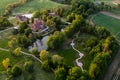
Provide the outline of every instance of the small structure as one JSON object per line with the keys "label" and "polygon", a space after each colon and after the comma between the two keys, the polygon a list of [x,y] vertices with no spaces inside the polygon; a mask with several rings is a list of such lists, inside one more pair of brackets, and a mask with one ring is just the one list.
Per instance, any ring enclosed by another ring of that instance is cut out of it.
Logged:
{"label": "small structure", "polygon": [[41,21],[36,18],[35,17],[34,22],[31,27],[31,30],[34,32],[38,32],[36,31],[42,30],[46,28],[45,23],[44,21]]}
{"label": "small structure", "polygon": [[19,22],[28,22],[30,19],[25,16],[19,15],[17,15],[16,18],[17,18]]}

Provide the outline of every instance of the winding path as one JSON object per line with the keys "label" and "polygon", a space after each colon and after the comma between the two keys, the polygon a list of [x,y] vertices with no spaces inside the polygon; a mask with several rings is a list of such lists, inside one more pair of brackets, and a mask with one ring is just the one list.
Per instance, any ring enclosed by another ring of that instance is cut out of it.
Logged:
{"label": "winding path", "polygon": [[10,28],[0,31],[0,33],[4,32],[8,30],[13,29],[13,27],[10,27]]}
{"label": "winding path", "polygon": [[[22,51],[20,51],[23,55],[30,56],[32,57],[41,63],[43,62],[40,60],[40,59],[33,55],[28,53],[26,53]],[[8,49],[0,48],[0,50],[2,50],[8,52],[9,50]]]}
{"label": "winding path", "polygon": [[83,71],[83,63],[79,61],[84,55],[85,54],[83,54],[73,46],[75,45],[74,40],[75,39],[73,39],[70,45],[72,46],[73,50],[74,50],[79,53],[79,59],[78,57],[75,61],[78,67],[79,66]]}
{"label": "winding path", "polygon": [[32,57],[41,63],[43,62],[40,60],[40,59],[33,55],[28,53],[26,53],[22,51],[20,51],[23,55],[30,56]]}

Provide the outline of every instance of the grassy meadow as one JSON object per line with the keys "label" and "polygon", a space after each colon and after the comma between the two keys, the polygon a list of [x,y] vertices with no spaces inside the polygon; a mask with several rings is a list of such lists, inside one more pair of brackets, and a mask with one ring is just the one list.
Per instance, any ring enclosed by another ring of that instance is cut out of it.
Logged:
{"label": "grassy meadow", "polygon": [[[44,9],[54,8],[59,7],[63,7],[67,5],[60,4],[49,0],[33,0],[31,1],[26,3],[21,6],[17,7],[13,10],[13,13],[29,13],[33,12],[37,10]],[[19,1],[20,0],[1,0],[0,5],[0,15],[3,15],[6,7],[8,4]]]}
{"label": "grassy meadow", "polygon": [[7,5],[11,3],[19,1],[20,0],[1,0],[0,3],[0,14],[1,16],[4,12]]}
{"label": "grassy meadow", "polygon": [[61,4],[48,0],[33,0],[27,3],[22,5],[23,6],[18,7],[13,10],[13,13],[29,13],[33,12],[37,10],[44,9],[54,8],[59,7],[63,7],[66,5]]}

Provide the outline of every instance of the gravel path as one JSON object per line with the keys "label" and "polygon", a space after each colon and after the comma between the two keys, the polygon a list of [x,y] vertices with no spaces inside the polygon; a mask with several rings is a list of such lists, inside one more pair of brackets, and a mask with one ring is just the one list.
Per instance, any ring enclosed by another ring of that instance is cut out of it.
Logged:
{"label": "gravel path", "polygon": [[75,61],[77,65],[78,66],[82,69],[80,70],[83,70],[83,63],[80,61],[79,60],[85,55],[82,53],[74,47],[75,45],[74,41],[77,37],[78,39],[78,36],[80,32],[80,31],[76,34],[76,38],[74,38],[70,44],[73,50],[75,50],[79,55],[79,59],[78,57]]}
{"label": "gravel path", "polygon": [[83,71],[83,63],[80,61],[79,60],[85,55],[82,53],[74,47],[75,43],[74,44],[74,39],[73,39],[70,45],[72,46],[73,50],[74,50],[79,53],[79,59],[78,57],[75,61],[78,67],[79,66]]}

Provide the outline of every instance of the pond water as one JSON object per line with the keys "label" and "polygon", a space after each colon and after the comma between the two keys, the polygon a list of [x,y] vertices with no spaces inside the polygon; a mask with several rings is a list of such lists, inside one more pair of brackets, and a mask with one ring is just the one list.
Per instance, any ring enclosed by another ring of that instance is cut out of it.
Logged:
{"label": "pond water", "polygon": [[49,37],[50,36],[46,36],[41,39],[42,40],[37,39],[32,45],[28,47],[28,48],[30,52],[32,48],[38,48],[38,52],[40,52],[42,50],[46,50],[47,49],[47,45],[46,42]]}
{"label": "pond water", "polygon": [[27,16],[25,17],[30,18],[34,15],[30,14],[25,14],[21,16]]}

